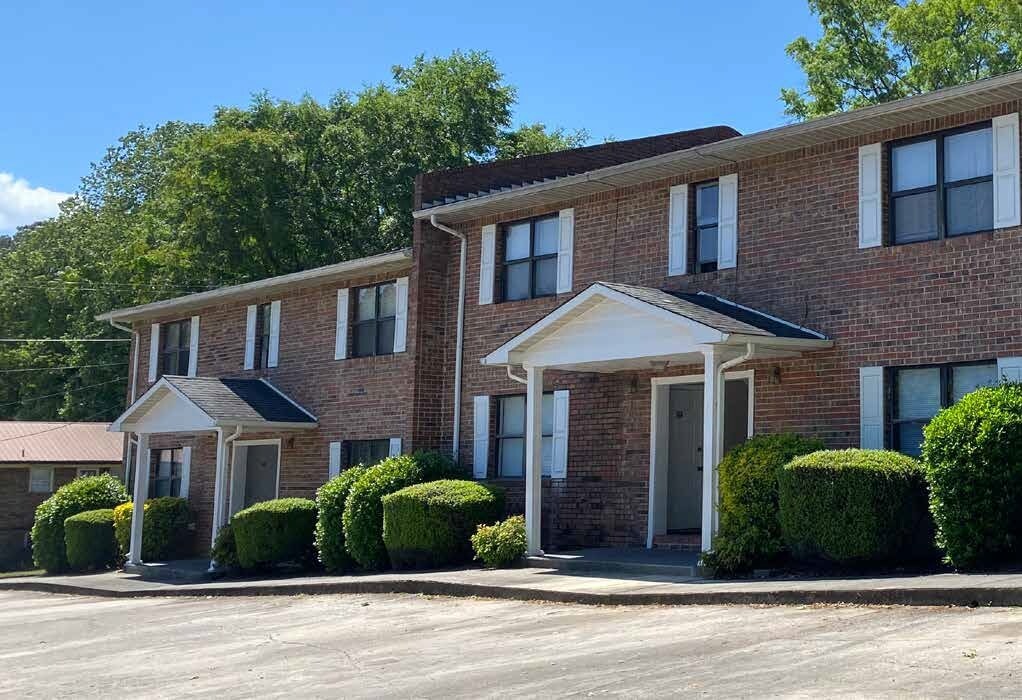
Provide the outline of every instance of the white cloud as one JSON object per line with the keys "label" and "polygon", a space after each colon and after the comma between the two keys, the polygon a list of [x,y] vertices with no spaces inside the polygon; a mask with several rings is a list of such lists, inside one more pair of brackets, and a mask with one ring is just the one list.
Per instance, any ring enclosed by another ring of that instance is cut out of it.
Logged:
{"label": "white cloud", "polygon": [[55,216],[58,212],[58,204],[72,195],[51,190],[43,187],[32,187],[26,180],[17,178],[12,174],[0,171],[0,233],[12,233],[19,226]]}

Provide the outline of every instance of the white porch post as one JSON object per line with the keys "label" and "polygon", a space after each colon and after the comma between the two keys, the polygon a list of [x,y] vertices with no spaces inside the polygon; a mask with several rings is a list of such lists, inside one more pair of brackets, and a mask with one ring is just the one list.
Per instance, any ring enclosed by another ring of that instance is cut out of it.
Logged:
{"label": "white porch post", "polygon": [[703,453],[701,545],[702,552],[711,549],[714,532],[715,518],[715,469],[720,460],[722,440],[720,435],[721,429],[721,397],[723,393],[722,378],[719,371],[722,360],[720,350],[714,346],[708,346],[703,349],[704,363]]}
{"label": "white porch post", "polygon": [[225,441],[223,429],[219,428],[216,431],[217,440],[216,449],[216,461],[214,482],[213,511],[211,533],[211,548],[215,543],[217,536],[224,523],[225,499],[224,500],[226,475]]}
{"label": "white porch post", "polygon": [[149,434],[139,433],[137,441],[133,503],[128,559],[129,564],[137,565],[142,563],[142,533],[144,514],[144,504],[148,493],[149,471]]}
{"label": "white porch post", "polygon": [[527,367],[526,428],[526,478],[525,511],[527,539],[527,554],[532,555],[541,554],[541,496],[542,474],[542,415],[543,393],[543,367]]}

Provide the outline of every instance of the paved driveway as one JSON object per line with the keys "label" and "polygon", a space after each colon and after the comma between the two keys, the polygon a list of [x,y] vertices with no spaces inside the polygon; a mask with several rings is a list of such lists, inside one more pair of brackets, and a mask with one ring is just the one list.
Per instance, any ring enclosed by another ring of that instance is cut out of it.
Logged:
{"label": "paved driveway", "polygon": [[483,697],[588,695],[665,696],[683,692],[718,695],[835,695],[1019,696],[1022,689],[1022,609],[1000,609],[732,607],[600,607],[461,599],[431,599],[409,596],[318,596],[243,598],[104,599],[21,592],[0,592],[0,695],[13,697],[96,696],[177,697],[202,694],[219,698],[261,695],[307,697]]}

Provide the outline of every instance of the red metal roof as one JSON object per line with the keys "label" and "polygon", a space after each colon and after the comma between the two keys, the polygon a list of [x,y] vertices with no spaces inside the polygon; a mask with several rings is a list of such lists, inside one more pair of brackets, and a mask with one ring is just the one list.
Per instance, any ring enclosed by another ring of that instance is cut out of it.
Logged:
{"label": "red metal roof", "polygon": [[122,459],[123,439],[122,434],[106,432],[110,423],[43,422],[25,421],[0,421],[0,463],[117,463]]}

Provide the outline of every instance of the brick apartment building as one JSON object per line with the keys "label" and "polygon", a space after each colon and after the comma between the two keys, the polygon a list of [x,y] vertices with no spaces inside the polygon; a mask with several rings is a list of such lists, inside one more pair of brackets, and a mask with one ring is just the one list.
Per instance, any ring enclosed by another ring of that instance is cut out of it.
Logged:
{"label": "brick apartment building", "polygon": [[132,325],[135,357],[132,405],[113,427],[139,437],[137,498],[169,479],[192,500],[204,525],[202,546],[235,509],[273,495],[307,495],[344,465],[418,447],[450,450],[474,477],[505,485],[512,509],[526,512],[530,549],[687,543],[707,549],[716,525],[716,466],[725,451],[751,434],[787,431],[820,436],[831,446],[886,447],[917,453],[923,424],[941,408],[976,386],[1022,376],[1022,326],[1019,123],[1022,73],[1014,73],[912,98],[743,136],[724,126],[420,175],[417,182],[413,249],[106,314],[99,318]]}

